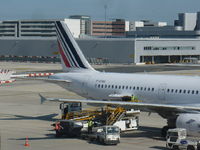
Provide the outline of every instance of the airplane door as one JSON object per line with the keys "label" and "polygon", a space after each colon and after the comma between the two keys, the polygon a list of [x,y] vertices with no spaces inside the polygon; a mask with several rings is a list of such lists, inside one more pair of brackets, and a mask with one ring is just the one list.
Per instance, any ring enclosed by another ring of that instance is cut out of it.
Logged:
{"label": "airplane door", "polygon": [[87,96],[88,94],[87,88],[87,84],[89,80],[89,76],[84,76],[85,80],[83,81],[81,85],[82,87],[81,88],[82,90],[81,91],[83,95],[83,96]]}
{"label": "airplane door", "polygon": [[158,98],[161,100],[165,100],[166,96],[165,98],[166,94],[166,90],[167,84],[163,83],[164,84],[160,84],[158,91]]}

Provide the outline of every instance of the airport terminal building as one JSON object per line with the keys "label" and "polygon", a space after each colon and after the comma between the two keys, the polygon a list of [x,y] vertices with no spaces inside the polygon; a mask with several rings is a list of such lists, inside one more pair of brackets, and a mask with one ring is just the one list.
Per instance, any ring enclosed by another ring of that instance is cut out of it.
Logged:
{"label": "airport terminal building", "polygon": [[[76,39],[79,45],[90,62],[95,63],[173,63],[182,62],[186,58],[200,58],[200,39],[155,39],[127,38],[129,39],[123,38],[125,39]],[[3,60],[7,59],[8,60],[15,59],[15,61],[19,61],[20,59],[26,61],[33,61],[39,59],[45,60],[45,58],[49,60],[56,61],[60,61],[57,54],[58,50],[56,38],[49,38],[43,39],[39,38],[35,39],[27,38],[21,38],[17,39],[9,38],[5,38],[0,40],[0,59]],[[7,57],[13,57],[11,58],[5,58]]]}
{"label": "airport terminal building", "polygon": [[92,57],[107,58],[109,62],[114,63],[175,63],[182,62],[186,59],[191,58],[195,58],[200,59],[200,39],[180,39],[164,38],[160,39],[140,38],[127,38],[125,39],[104,39],[98,40],[100,39],[86,40],[87,39],[81,40],[82,39],[77,40],[79,44],[82,48],[87,56]]}
{"label": "airport terminal building", "polygon": [[[200,13],[186,13],[184,14],[179,14],[179,19],[175,21],[175,26],[164,26],[160,27],[150,26],[135,28],[135,31],[126,32],[126,36],[115,38],[102,38],[91,36],[86,36],[83,38],[76,38],[79,45],[90,62],[95,63],[167,63],[175,63],[184,61],[186,59],[200,59]],[[59,62],[58,48],[57,43],[54,22],[55,20],[28,20],[24,21],[4,21],[0,23],[0,61],[10,60],[19,61],[36,61]],[[83,32],[91,33],[90,31],[86,31],[91,27],[89,25],[80,21],[70,21],[71,24],[77,22],[76,30],[80,25],[84,30],[79,30],[79,33],[84,34]],[[89,17],[85,20],[90,22]]]}

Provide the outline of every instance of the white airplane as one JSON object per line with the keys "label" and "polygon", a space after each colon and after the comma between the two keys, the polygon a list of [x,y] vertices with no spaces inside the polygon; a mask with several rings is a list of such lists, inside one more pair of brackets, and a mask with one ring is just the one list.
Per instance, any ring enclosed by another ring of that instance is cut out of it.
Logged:
{"label": "white airplane", "polygon": [[12,74],[16,72],[6,69],[0,69],[0,86],[2,84],[11,83],[15,81],[15,79],[11,79]]}
{"label": "white airplane", "polygon": [[[48,77],[48,81],[56,83],[66,89],[76,93],[88,99],[85,100],[81,99],[69,99],[47,98],[42,97],[42,100],[65,102],[80,102],[102,104],[109,104],[120,105],[127,108],[138,108],[142,110],[147,110],[151,112],[156,112],[168,121],[166,126],[162,128],[162,134],[165,134],[168,128],[181,127],[186,128],[189,135],[196,135],[200,136],[200,77],[179,76],[173,75],[161,75],[139,74],[115,73],[109,73],[96,71],[88,62],[73,37],[65,23],[59,21],[55,23],[57,33],[59,50],[61,55],[62,66],[65,73],[58,73]],[[125,98],[130,98],[134,96],[143,101],[135,102],[129,102],[125,101]]]}

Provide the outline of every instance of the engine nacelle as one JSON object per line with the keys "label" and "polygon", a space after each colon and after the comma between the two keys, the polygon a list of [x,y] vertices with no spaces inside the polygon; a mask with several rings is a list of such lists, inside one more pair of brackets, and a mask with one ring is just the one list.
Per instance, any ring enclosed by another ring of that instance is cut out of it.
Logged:
{"label": "engine nacelle", "polygon": [[200,136],[200,114],[180,114],[177,118],[176,123],[176,127],[179,128],[185,128],[187,130],[187,134],[191,136]]}

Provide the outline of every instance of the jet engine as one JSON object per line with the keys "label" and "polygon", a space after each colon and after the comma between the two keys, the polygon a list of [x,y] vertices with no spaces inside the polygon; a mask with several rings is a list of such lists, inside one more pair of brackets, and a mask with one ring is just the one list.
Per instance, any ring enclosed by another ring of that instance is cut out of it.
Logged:
{"label": "jet engine", "polygon": [[176,123],[176,127],[179,128],[185,128],[187,130],[187,134],[191,136],[200,136],[200,114],[191,114],[187,113],[189,114],[180,114],[177,118]]}

